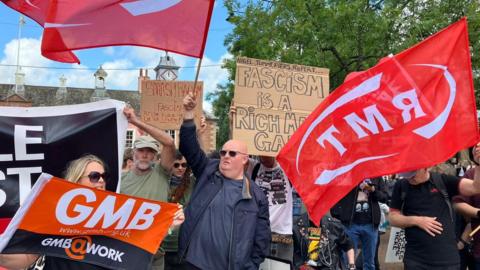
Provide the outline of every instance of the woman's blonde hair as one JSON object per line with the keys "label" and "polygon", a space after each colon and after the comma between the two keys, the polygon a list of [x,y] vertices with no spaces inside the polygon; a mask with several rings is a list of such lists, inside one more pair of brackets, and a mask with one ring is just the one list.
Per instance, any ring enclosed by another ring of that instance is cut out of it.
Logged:
{"label": "woman's blonde hair", "polygon": [[99,158],[96,156],[91,154],[87,154],[87,155],[81,157],[75,160],[73,160],[69,163],[64,176],[65,179],[71,182],[77,183],[82,177],[84,172],[87,165],[92,162],[96,162],[100,164],[105,170],[106,168],[105,163]]}

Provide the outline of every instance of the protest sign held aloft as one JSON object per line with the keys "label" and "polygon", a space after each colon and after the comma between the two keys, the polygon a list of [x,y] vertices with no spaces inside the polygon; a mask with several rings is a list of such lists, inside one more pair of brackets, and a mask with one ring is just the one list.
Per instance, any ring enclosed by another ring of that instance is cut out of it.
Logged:
{"label": "protest sign held aloft", "polygon": [[[143,121],[154,126],[162,129],[179,130],[183,119],[183,98],[189,93],[193,93],[194,82],[186,81],[175,81],[153,80],[141,80],[141,109],[140,114]],[[202,104],[203,98],[203,82],[197,82],[195,92],[197,104],[195,115],[195,119],[197,126],[200,126],[200,119],[203,114]]]}
{"label": "protest sign held aloft", "polygon": [[17,213],[0,241],[0,252],[8,254],[41,254],[94,264],[113,269],[148,269],[151,260],[172,223],[174,215],[178,208],[176,204],[164,203],[100,190],[69,182],[46,174],[42,174],[25,202]]}
{"label": "protest sign held aloft", "polygon": [[254,59],[241,57],[237,59],[235,86],[234,103],[236,110],[233,121],[233,138],[247,142],[249,154],[275,156],[303,121],[313,110],[329,93],[329,73],[328,69]]}
{"label": "protest sign held aloft", "polygon": [[85,154],[93,154],[101,158],[108,166],[108,171],[111,175],[106,184],[108,190],[114,191],[118,189],[121,164],[123,160],[123,153],[127,122],[122,112],[124,105],[123,101],[106,100],[97,102],[77,105],[50,107],[17,108],[13,107],[0,107],[0,171],[0,213],[0,232],[2,232],[30,191],[32,186],[42,171],[57,175],[62,175],[69,161],[76,159]]}
{"label": "protest sign held aloft", "polygon": [[338,88],[306,119],[277,157],[279,162],[305,203],[313,220],[318,223],[321,217],[341,198],[364,179],[394,173],[428,167],[446,160],[460,150],[473,145],[479,141],[466,20],[463,19],[424,41],[394,56],[386,58],[374,67],[348,80]]}

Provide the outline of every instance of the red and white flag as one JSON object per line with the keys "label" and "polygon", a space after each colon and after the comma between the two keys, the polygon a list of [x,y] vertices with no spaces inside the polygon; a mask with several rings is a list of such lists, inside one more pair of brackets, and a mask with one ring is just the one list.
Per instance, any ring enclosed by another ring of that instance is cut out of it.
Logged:
{"label": "red and white flag", "polygon": [[46,15],[48,11],[48,6],[50,1],[40,0],[1,0],[4,4],[17,11],[21,13],[35,21],[43,27],[44,23],[45,23]]}
{"label": "red and white flag", "polygon": [[65,59],[57,58],[55,53],[73,50],[116,45],[137,45],[165,50],[189,56],[199,57],[203,55],[214,0],[101,0],[50,0],[49,12],[44,27],[45,29],[42,42],[42,54],[50,59],[63,62],[71,62],[71,59]]}
{"label": "red and white flag", "polygon": [[364,179],[399,172],[432,166],[447,159],[460,150],[475,144],[479,140],[466,19],[463,19],[422,42],[392,57],[388,57],[376,66],[348,80],[323,101],[305,121],[280,152],[277,159],[303,200],[313,221],[318,224],[322,216],[337,202]]}
{"label": "red and white flag", "polygon": [[42,46],[42,55],[52,60],[70,63],[80,62],[71,50],[120,45],[134,45],[155,48],[194,57],[202,57],[204,51],[214,0],[84,0],[80,1],[72,0],[0,0],[10,7],[32,18],[44,27]]}
{"label": "red and white flag", "polygon": [[[46,19],[50,2],[49,0],[1,0],[4,4],[17,11],[21,13],[35,21],[43,27]],[[66,62],[79,63],[78,58],[70,51],[64,51],[66,52],[52,53],[48,58],[55,59],[68,59],[68,61]]]}

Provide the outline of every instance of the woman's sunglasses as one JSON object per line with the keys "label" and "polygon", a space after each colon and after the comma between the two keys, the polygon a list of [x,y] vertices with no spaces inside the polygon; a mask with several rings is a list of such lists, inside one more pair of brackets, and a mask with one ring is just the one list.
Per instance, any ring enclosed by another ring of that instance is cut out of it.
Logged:
{"label": "woman's sunglasses", "polygon": [[105,182],[109,175],[107,172],[101,173],[94,171],[93,171],[88,174],[88,175],[82,177],[88,177],[91,183],[98,183],[101,177]]}
{"label": "woman's sunglasses", "polygon": [[219,152],[221,157],[225,157],[227,154],[231,157],[233,158],[238,154],[248,155],[245,153],[243,153],[238,151],[228,150],[229,151],[225,150],[222,150]]}
{"label": "woman's sunglasses", "polygon": [[184,168],[188,167],[187,166],[187,163],[175,163],[173,164],[174,168],[179,168],[180,166]]}

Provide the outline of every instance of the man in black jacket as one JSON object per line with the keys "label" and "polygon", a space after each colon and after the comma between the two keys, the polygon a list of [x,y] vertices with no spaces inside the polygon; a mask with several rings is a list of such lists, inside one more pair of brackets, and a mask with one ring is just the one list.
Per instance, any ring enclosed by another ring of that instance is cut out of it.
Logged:
{"label": "man in black jacket", "polygon": [[378,238],[378,226],[380,222],[381,211],[380,211],[379,202],[386,202],[388,196],[386,191],[384,182],[382,178],[375,178],[373,179],[366,179],[357,187],[350,192],[331,209],[331,214],[343,223],[349,236],[354,241],[355,250],[357,250],[359,242],[361,242],[363,259],[363,269],[368,270],[375,270],[375,262],[376,246]]}
{"label": "man in black jacket", "polygon": [[180,150],[191,167],[196,179],[196,183],[189,204],[185,210],[185,222],[181,228],[179,239],[179,256],[184,262],[184,269],[232,270],[243,269],[257,269],[269,251],[269,246],[271,238],[270,231],[268,202],[262,190],[252,181],[244,176],[244,168],[248,161],[248,157],[246,144],[240,141],[231,140],[224,144],[220,153],[220,159],[209,159],[201,149],[197,140],[196,129],[193,119],[194,115],[195,101],[190,93],[184,100],[184,121],[180,130]]}

